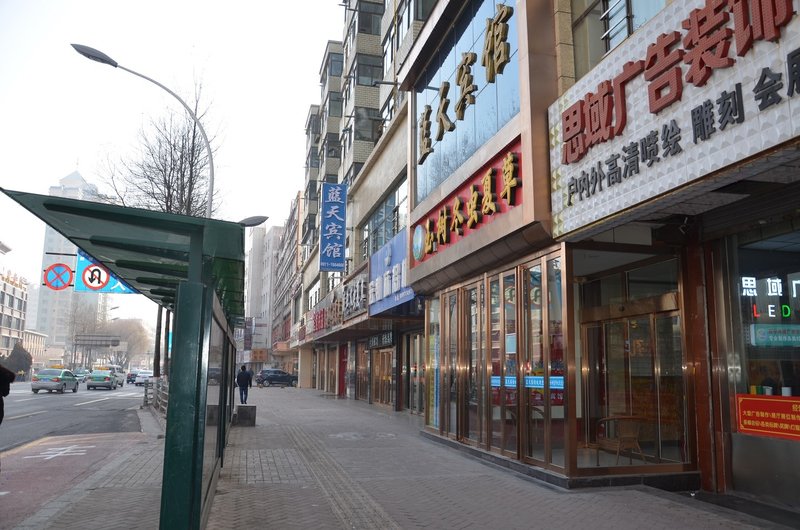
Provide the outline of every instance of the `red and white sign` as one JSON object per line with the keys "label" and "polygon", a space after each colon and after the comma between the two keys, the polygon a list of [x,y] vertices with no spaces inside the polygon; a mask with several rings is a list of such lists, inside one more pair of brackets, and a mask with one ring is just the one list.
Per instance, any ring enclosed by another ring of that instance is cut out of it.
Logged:
{"label": "red and white sign", "polygon": [[[689,0],[671,3],[601,60],[599,64],[559,98],[548,110],[551,145],[551,193],[554,235],[580,239],[648,214],[653,209],[664,210],[702,194],[700,178],[715,173],[714,189],[747,176],[742,174],[722,174],[718,171],[800,136],[800,121],[792,119],[800,102],[800,21],[790,0]],[[751,175],[769,170],[768,161],[756,160],[746,169]]]}
{"label": "red and white sign", "polygon": [[84,269],[82,276],[82,280],[85,286],[89,289],[98,291],[103,289],[108,284],[110,277],[110,273],[106,268],[96,264],[92,264]]}
{"label": "red and white sign", "polygon": [[742,433],[764,436],[776,437],[800,441],[800,398],[791,397],[744,394],[736,394],[738,430]]}

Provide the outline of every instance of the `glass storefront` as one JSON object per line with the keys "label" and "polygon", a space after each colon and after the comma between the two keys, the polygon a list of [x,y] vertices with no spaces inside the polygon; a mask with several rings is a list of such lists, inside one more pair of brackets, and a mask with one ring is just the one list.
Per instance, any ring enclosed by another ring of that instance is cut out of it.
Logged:
{"label": "glass storefront", "polygon": [[722,426],[730,438],[729,474],[721,479],[727,489],[797,510],[800,504],[796,491],[796,468],[786,464],[800,459],[800,326],[800,234],[795,223],[784,222],[731,236],[715,244],[719,276],[725,280],[717,284],[719,309],[715,321],[720,353],[721,399],[715,403],[716,412],[722,419]]}
{"label": "glass storefront", "polygon": [[426,426],[438,434],[567,475],[623,474],[635,467],[638,474],[691,470],[692,458],[686,365],[679,296],[679,261],[674,254],[654,255],[606,253],[603,260],[593,260],[594,274],[577,278],[567,277],[565,246],[528,261],[443,291],[427,302],[427,363],[430,367]]}

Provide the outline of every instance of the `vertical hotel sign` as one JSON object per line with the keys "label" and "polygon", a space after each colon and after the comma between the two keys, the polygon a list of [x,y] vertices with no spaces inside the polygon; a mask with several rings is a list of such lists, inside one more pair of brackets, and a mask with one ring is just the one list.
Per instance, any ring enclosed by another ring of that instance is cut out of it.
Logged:
{"label": "vertical hotel sign", "polygon": [[347,186],[343,184],[322,183],[321,223],[319,257],[319,270],[330,272],[345,272],[345,265],[346,233],[345,227]]}
{"label": "vertical hotel sign", "polygon": [[[666,208],[690,196],[704,193],[694,186],[700,179],[800,136],[800,121],[795,118],[800,100],[800,25],[792,0],[686,0],[671,3],[611,52],[590,73],[579,80],[549,108],[552,216],[554,236],[583,236],[610,227],[597,222],[634,207],[640,207],[657,198],[657,207]],[[747,175],[730,173],[716,175],[712,186],[718,188]]]}

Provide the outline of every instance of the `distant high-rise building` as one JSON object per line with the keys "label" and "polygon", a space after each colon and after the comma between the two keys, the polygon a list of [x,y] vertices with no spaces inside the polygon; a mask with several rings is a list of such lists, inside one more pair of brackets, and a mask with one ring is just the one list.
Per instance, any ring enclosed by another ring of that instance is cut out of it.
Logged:
{"label": "distant high-rise building", "polygon": [[[25,327],[25,319],[28,296],[28,281],[10,271],[6,271],[0,266],[0,357],[8,356],[18,342],[22,340]],[[11,250],[8,246],[0,242],[0,256]]]}
{"label": "distant high-rise building", "polygon": [[[92,322],[96,322],[99,296],[95,293],[76,293],[73,288],[56,290],[44,287],[39,290],[36,324],[38,331],[47,335],[46,341],[49,354],[59,352],[63,355],[72,345],[73,338],[76,333],[86,333]],[[42,271],[54,264],[63,263],[75,271],[77,247],[48,225],[45,231],[42,264]],[[50,186],[49,195],[85,200],[94,200],[97,196],[97,187],[86,182],[78,172],[73,172],[60,180],[58,186]]]}

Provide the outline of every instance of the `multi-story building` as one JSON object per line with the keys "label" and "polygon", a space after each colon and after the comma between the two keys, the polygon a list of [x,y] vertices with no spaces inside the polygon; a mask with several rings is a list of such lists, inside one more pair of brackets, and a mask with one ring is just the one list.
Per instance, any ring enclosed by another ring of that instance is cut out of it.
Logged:
{"label": "multi-story building", "polygon": [[44,334],[34,331],[24,330],[22,339],[24,347],[32,357],[32,367],[35,369],[41,368],[47,366],[48,357],[48,353],[45,346],[46,342],[46,337]]}
{"label": "multi-story building", "polygon": [[246,310],[245,327],[241,331],[241,351],[237,352],[239,362],[248,364],[253,371],[281,362],[272,355],[272,318],[274,306],[273,302],[277,278],[273,275],[277,262],[277,258],[283,227],[256,227],[249,230],[246,250],[247,260],[245,284],[245,306]]}
{"label": "multi-story building", "polygon": [[297,336],[301,314],[299,307],[302,291],[300,269],[302,261],[301,231],[299,225],[304,213],[303,195],[299,191],[291,203],[290,211],[278,240],[274,247],[276,253],[272,279],[274,287],[272,305],[271,357],[273,366],[291,373],[303,373],[302,366],[303,360],[299,352],[299,343]]}
{"label": "multi-story building", "polygon": [[[348,268],[339,276],[306,269],[303,280],[305,321],[300,329],[301,379],[305,385],[425,414],[425,435],[565,487],[641,483],[737,494],[799,510],[790,463],[800,454],[796,409],[800,406],[800,348],[797,341],[800,284],[797,255],[800,127],[789,116],[800,86],[800,23],[790,2],[582,2],[502,2],[440,0],[432,6],[420,1],[388,3],[347,5],[343,58],[340,184],[348,185]],[[401,233],[404,196],[407,203],[406,267],[385,246]],[[386,298],[387,287],[395,299],[409,287],[417,297],[400,312],[374,303]],[[374,15],[380,14],[381,76],[366,83],[374,65]],[[366,271],[370,283],[368,316],[358,306],[358,277]],[[389,32],[417,31],[405,50]],[[412,323],[414,306],[423,307],[424,325]],[[372,137],[366,121],[380,124]]]}
{"label": "multi-story building", "polygon": [[[72,288],[58,289],[40,288],[37,310],[37,331],[47,335],[47,347],[53,356],[58,350],[62,354],[71,348],[77,319],[97,319],[98,297],[96,293],[77,293]],[[60,262],[73,271],[76,267],[76,259],[77,247],[71,243],[48,225],[45,230],[42,264],[43,271]],[[87,183],[77,171],[59,180],[59,185],[50,187],[49,195],[85,200],[93,200],[97,195],[97,189],[95,185]],[[79,304],[81,309],[78,316],[75,310]]]}
{"label": "multi-story building", "polygon": [[[23,341],[28,300],[28,283],[26,279],[8,271],[0,269],[0,357],[5,357],[9,355],[17,343]],[[0,255],[6,254],[11,249],[0,241]]]}

